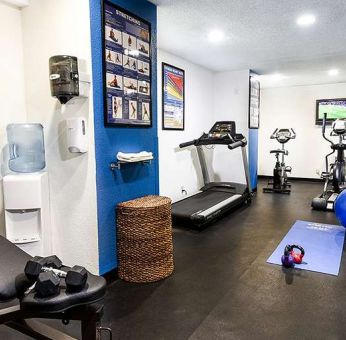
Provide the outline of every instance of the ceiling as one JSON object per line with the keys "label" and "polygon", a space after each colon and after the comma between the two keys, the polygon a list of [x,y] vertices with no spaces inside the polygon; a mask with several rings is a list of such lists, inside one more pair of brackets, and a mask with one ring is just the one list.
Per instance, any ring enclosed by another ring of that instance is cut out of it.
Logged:
{"label": "ceiling", "polygon": [[[158,47],[214,71],[220,71],[246,69],[251,69],[261,75],[266,75],[262,79],[266,86],[274,85],[279,86],[342,82],[346,80],[346,0],[182,0],[149,0],[158,6]],[[207,38],[208,32],[213,29],[219,29],[225,32],[226,38],[222,43],[215,44],[210,43]],[[316,16],[316,23],[308,27],[299,27],[296,23],[297,17],[304,14],[312,14]],[[337,68],[341,71],[339,75],[332,77],[328,75],[328,69]],[[276,72],[282,74],[281,78],[268,76]]]}
{"label": "ceiling", "polygon": [[15,7],[21,8],[25,7],[29,5],[29,0],[0,0],[0,4],[1,2]]}

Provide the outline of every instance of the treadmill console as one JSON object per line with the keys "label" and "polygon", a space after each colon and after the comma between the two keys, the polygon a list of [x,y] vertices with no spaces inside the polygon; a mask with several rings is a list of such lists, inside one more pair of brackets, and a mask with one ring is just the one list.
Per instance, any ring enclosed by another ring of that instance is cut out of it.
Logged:
{"label": "treadmill console", "polygon": [[237,142],[245,141],[246,145],[246,140],[244,136],[236,133],[236,125],[234,121],[220,121],[215,123],[208,133],[203,133],[202,136],[197,139],[187,142],[179,144],[180,148],[182,148],[193,145],[195,146],[210,145],[214,145],[218,144],[223,145],[228,145],[230,149],[231,144],[235,147],[242,146],[242,144],[237,143],[239,144],[233,145]]}
{"label": "treadmill console", "polygon": [[221,122],[216,122],[210,130],[207,137],[211,138],[220,139],[229,138],[229,136],[235,137],[236,135],[236,129],[235,122],[233,121],[219,121]]}

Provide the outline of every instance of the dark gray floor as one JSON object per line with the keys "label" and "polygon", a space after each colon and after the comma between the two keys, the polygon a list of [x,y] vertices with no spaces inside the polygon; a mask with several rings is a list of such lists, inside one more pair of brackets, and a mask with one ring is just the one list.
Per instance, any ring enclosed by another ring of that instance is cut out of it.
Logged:
{"label": "dark gray floor", "polygon": [[[174,239],[175,271],[172,276],[161,282],[150,284],[131,284],[118,280],[110,286],[105,306],[104,325],[112,327],[115,339],[288,339],[346,339],[346,261],[342,262],[339,277],[330,276],[306,271],[283,270],[280,266],[266,264],[266,260],[293,224],[298,219],[335,224],[336,220],[333,213],[311,211],[310,206],[311,199],[321,191],[321,184],[294,182],[291,195],[262,194],[260,184],[258,195],[250,207],[236,211],[202,232],[198,233],[185,230],[174,230]],[[3,326],[0,330],[0,339],[23,339],[4,331]],[[76,325],[72,325],[68,328],[72,335],[76,333]]]}

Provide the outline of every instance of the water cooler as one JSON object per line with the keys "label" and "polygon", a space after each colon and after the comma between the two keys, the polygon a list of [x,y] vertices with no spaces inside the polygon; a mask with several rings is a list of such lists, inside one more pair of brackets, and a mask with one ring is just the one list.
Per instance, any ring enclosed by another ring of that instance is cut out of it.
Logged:
{"label": "water cooler", "polygon": [[9,148],[9,169],[13,172],[3,177],[4,202],[6,229],[6,238],[31,255],[38,255],[45,256],[51,254],[52,242],[50,223],[49,190],[48,173],[42,170],[45,168],[45,157],[43,131],[43,127],[39,124],[10,124],[7,128],[7,132]]}

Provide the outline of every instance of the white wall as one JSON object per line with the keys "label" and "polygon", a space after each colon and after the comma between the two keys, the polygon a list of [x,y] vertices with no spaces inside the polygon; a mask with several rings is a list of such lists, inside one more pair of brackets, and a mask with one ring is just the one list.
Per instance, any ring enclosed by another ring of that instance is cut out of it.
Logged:
{"label": "white wall", "polygon": [[[160,194],[170,197],[175,201],[183,197],[181,191],[181,187],[185,188],[189,195],[197,192],[203,185],[203,180],[200,169],[195,148],[191,147],[180,150],[178,146],[179,144],[199,137],[203,132],[207,132],[214,122],[213,113],[213,73],[208,70],[161,50],[158,50],[158,106],[159,110],[158,117],[159,159],[160,187]],[[162,130],[162,77],[161,73],[162,61],[185,70],[185,131],[172,131]],[[211,154],[207,152],[207,157]]]}
{"label": "white wall", "polygon": [[[249,94],[249,70],[241,70],[237,71],[216,73],[214,79],[214,103],[213,108],[215,120],[231,120],[236,122],[237,133],[241,133],[248,139],[248,116]],[[243,167],[243,164],[240,147],[231,152],[227,147],[220,146],[215,148],[213,163],[216,181],[229,181],[242,183],[246,183]]]}
{"label": "white wall", "polygon": [[[237,125],[237,131],[242,133],[247,137],[248,132],[249,70],[215,73],[159,49],[158,54],[158,106],[160,111],[162,107],[161,63],[165,62],[185,70],[185,131],[172,131],[162,130],[162,117],[160,112],[158,125],[159,137],[160,194],[171,197],[174,201],[182,198],[181,187],[185,188],[189,195],[196,193],[203,185],[203,180],[195,146],[179,150],[179,143],[198,138],[202,132],[208,132],[216,120],[235,120]],[[231,181],[245,183],[245,179],[240,148],[232,152],[225,146],[215,146],[215,149],[204,149],[206,155],[211,181]]]}
{"label": "white wall", "polygon": [[292,166],[292,177],[315,178],[319,178],[315,171],[324,171],[324,156],[331,151],[328,143],[322,139],[321,128],[315,125],[315,121],[316,99],[341,98],[345,97],[346,89],[346,83],[335,84],[304,86],[283,87],[277,88],[266,88],[261,90],[261,109],[260,113],[261,127],[259,131],[259,175],[272,175],[273,168],[275,163],[275,157],[269,154],[270,149],[275,149],[281,146],[276,140],[270,140],[269,137],[275,128],[295,128],[297,135],[296,140],[289,141],[286,145],[289,154],[286,159],[286,164]]}
{"label": "white wall", "polygon": [[[49,83],[49,70],[48,63],[49,57],[58,54],[74,55],[87,62],[80,67],[91,73],[90,27],[89,0],[31,0],[29,6],[22,10],[23,46],[25,65],[26,103],[28,122],[39,122],[44,125],[47,167],[50,183],[51,216],[53,235],[53,251],[68,265],[78,264],[83,265],[93,272],[98,272],[98,238],[96,208],[96,188],[92,98],[74,100],[67,105],[64,111],[56,98],[51,98]],[[87,119],[89,127],[89,152],[82,155],[73,155],[67,152],[64,135],[65,130],[64,119],[74,116],[81,116]]]}
{"label": "white wall", "polygon": [[0,148],[2,163],[1,161],[0,184],[0,234],[5,235],[5,230],[4,213],[3,209],[2,178],[8,171],[6,155],[7,149],[7,143],[6,126],[10,123],[20,123],[26,121],[25,97],[24,82],[24,70],[22,46],[22,36],[21,13],[19,9],[1,2],[0,3],[0,44],[1,48],[0,59],[0,72],[1,76],[0,89],[0,101],[1,105],[0,122]]}

